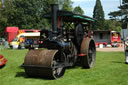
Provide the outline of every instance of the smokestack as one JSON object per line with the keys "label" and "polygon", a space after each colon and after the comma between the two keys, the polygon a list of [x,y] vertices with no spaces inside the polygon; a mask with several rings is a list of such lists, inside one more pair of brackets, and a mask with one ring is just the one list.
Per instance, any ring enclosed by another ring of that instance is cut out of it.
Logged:
{"label": "smokestack", "polygon": [[58,9],[57,4],[53,4],[52,3],[51,8],[52,14],[51,12],[52,20],[52,29],[54,33],[57,33],[57,11]]}

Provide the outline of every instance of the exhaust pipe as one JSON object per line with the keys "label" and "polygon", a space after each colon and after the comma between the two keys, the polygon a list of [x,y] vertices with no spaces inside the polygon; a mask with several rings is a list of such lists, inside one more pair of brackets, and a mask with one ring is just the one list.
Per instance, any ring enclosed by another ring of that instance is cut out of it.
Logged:
{"label": "exhaust pipe", "polygon": [[57,12],[58,8],[57,4],[53,4],[52,3],[51,8],[52,14],[51,12],[52,20],[52,27],[53,33],[57,33]]}

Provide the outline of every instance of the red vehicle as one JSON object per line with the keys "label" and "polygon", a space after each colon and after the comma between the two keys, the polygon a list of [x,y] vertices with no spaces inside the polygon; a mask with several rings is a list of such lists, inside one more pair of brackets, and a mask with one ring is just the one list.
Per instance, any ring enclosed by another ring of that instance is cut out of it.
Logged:
{"label": "red vehicle", "polygon": [[111,46],[114,47],[119,47],[120,46],[119,43],[121,42],[120,33],[115,31],[112,31],[111,34]]}

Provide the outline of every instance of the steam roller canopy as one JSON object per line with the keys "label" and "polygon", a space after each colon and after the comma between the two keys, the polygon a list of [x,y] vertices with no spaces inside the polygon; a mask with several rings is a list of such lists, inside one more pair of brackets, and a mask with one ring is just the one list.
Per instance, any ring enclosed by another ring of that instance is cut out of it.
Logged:
{"label": "steam roller canopy", "polygon": [[63,60],[62,58],[64,58],[64,55],[63,56],[61,59],[60,56],[60,54],[58,50],[51,50],[43,49],[39,49],[37,50],[30,50],[27,54],[24,61],[24,68],[27,75],[31,77],[39,77],[51,79],[55,79],[60,77],[64,75],[65,70],[63,66],[61,66],[64,61],[64,59]]}

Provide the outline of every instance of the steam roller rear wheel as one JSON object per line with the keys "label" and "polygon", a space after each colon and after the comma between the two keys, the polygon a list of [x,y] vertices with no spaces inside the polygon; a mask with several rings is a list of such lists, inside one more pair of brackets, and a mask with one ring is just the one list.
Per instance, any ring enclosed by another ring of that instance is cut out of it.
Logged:
{"label": "steam roller rear wheel", "polygon": [[82,56],[81,59],[81,63],[84,68],[89,68],[93,67],[94,63],[95,63],[96,53],[96,49],[95,44],[93,40],[94,39],[86,38],[84,39],[83,40],[81,46],[81,53],[86,55],[84,56]]}
{"label": "steam roller rear wheel", "polygon": [[24,68],[27,75],[31,77],[39,77],[43,78],[54,79],[62,77],[64,75],[65,69],[64,67],[65,57],[64,53],[61,54],[58,50],[30,50],[27,54],[24,61]]}

